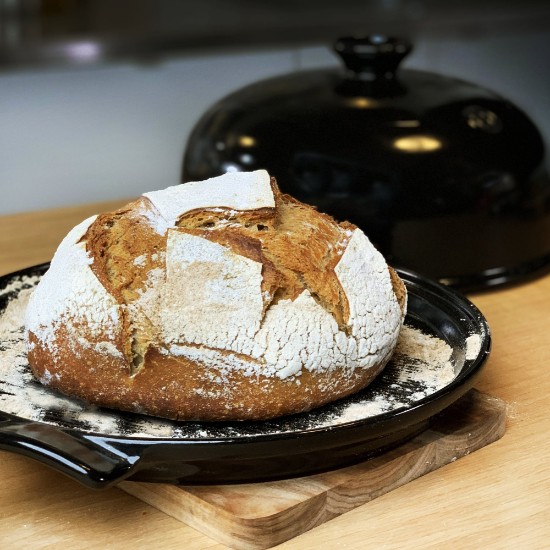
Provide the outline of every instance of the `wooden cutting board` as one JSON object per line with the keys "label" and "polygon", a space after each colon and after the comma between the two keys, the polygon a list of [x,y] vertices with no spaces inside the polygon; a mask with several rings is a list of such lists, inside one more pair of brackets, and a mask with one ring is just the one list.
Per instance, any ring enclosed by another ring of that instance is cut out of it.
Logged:
{"label": "wooden cutting board", "polygon": [[475,451],[499,439],[504,434],[506,421],[506,404],[497,398],[472,390],[468,394],[435,418],[429,429],[395,449],[377,457],[349,467],[310,476],[272,482],[231,485],[201,486],[180,486],[126,481],[119,484],[120,488],[171,516],[184,522],[225,545],[239,549],[266,549],[281,543],[392,490]]}

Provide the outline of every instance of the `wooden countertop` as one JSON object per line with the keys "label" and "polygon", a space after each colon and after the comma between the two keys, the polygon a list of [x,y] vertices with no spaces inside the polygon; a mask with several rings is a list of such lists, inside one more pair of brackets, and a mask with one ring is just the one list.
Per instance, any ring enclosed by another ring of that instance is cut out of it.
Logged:
{"label": "wooden countertop", "polygon": [[[510,403],[508,428],[502,440],[389,493],[280,546],[285,549],[440,548],[548,548],[550,537],[550,406],[550,275],[522,285],[469,296],[486,316],[492,329],[493,351],[476,387]],[[116,488],[101,492],[88,489],[39,463],[15,454],[0,451],[0,539],[2,548],[153,548],[220,549],[224,546]],[[49,260],[61,239],[71,227],[89,215],[112,208],[122,203],[106,203],[0,217],[0,275]]]}

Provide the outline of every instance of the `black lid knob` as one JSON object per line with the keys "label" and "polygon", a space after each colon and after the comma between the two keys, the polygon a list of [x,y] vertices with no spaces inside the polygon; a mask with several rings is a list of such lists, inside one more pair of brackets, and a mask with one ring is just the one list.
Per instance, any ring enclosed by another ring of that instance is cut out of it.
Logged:
{"label": "black lid knob", "polygon": [[334,50],[343,60],[348,70],[348,74],[351,79],[369,81],[380,79],[393,80],[398,66],[404,57],[412,51],[412,44],[403,39],[383,36],[384,35],[372,35],[364,37],[341,37],[334,43]]}

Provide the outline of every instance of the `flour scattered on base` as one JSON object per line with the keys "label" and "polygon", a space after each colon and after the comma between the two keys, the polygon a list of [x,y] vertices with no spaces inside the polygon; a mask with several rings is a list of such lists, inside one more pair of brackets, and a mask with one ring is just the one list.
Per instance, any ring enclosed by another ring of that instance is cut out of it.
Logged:
{"label": "flour scattered on base", "polygon": [[[455,376],[455,368],[459,371],[462,366],[453,364],[451,347],[441,340],[408,326],[403,327],[394,356],[383,372],[369,388],[353,396],[307,413],[263,422],[227,423],[174,422],[156,418],[98,408],[60,394],[44,386],[32,375],[27,360],[23,325],[25,310],[34,285],[38,283],[40,276],[13,279],[4,290],[0,290],[0,297],[7,294],[14,297],[0,315],[0,411],[33,421],[37,421],[91,433],[115,436],[184,439],[210,439],[258,436],[330,427],[364,419],[412,405],[446,386]],[[468,340],[467,356],[472,356],[480,344],[473,335]]]}
{"label": "flour scattered on base", "polygon": [[466,360],[472,360],[476,358],[479,354],[481,347],[481,338],[479,334],[471,334],[466,340]]}

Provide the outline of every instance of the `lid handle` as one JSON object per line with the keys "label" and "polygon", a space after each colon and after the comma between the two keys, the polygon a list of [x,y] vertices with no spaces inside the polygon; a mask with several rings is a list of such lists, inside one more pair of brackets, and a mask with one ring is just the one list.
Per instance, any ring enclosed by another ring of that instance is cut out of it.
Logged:
{"label": "lid handle", "polygon": [[364,37],[341,37],[334,43],[334,50],[342,59],[348,69],[349,77],[354,80],[372,81],[378,79],[393,80],[398,66],[404,57],[412,51],[412,44],[404,39],[389,37],[381,35],[371,35]]}

